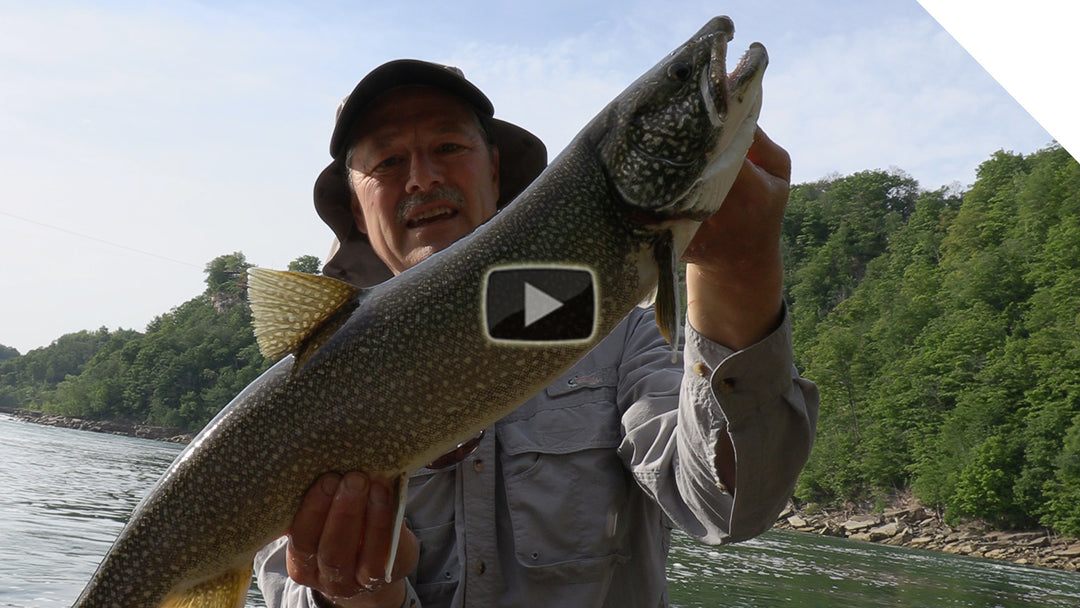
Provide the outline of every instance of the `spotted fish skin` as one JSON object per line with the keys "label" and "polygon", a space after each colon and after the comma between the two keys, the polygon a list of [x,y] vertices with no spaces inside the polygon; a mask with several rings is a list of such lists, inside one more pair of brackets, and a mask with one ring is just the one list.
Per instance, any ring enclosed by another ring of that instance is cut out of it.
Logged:
{"label": "spotted fish skin", "polygon": [[[761,80],[767,61],[763,46],[754,43],[730,77],[723,66],[734,26],[727,17],[718,17],[627,89],[593,119],[525,193],[471,235],[398,276],[335,305],[299,345],[233,399],[178,458],[136,510],[77,602],[76,607],[242,606],[254,553],[286,530],[306,490],[323,472],[360,470],[395,477],[416,470],[516,408],[564,372],[613,329],[635,305],[647,297],[671,266],[658,263],[653,249],[663,238],[679,256],[701,221],[719,207],[751,143],[761,96]],[[491,269],[517,265],[573,266],[591,269],[595,280],[596,322],[590,339],[563,343],[513,343],[487,339],[483,319],[484,280]],[[256,282],[290,281],[288,276],[253,269],[252,304],[259,298]]]}

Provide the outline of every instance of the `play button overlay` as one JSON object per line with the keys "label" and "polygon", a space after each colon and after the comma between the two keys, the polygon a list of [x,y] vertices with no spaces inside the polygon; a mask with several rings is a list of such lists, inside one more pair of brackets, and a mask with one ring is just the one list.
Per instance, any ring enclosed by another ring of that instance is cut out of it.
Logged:
{"label": "play button overlay", "polygon": [[484,300],[484,323],[489,338],[498,341],[527,342],[567,342],[588,340],[594,332],[596,308],[595,282],[591,271],[581,267],[537,266],[513,266],[493,269],[486,275]]}

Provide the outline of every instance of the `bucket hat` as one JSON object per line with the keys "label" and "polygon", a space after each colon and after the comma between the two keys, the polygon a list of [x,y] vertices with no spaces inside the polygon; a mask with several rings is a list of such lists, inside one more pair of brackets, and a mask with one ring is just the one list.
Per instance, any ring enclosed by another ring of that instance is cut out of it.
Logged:
{"label": "bucket hat", "polygon": [[325,275],[341,279],[360,286],[368,286],[389,278],[392,274],[374,252],[365,234],[356,227],[351,210],[351,194],[346,181],[347,174],[344,162],[353,126],[377,97],[395,88],[405,86],[431,86],[448,92],[464,100],[489,126],[491,136],[499,151],[500,196],[496,207],[500,209],[510,202],[536,178],[547,164],[547,151],[541,140],[525,129],[495,118],[493,104],[458,68],[414,59],[402,59],[386,63],[372,70],[339,105],[329,148],[333,160],[317,177],[314,188],[314,204],[319,215],[332,230],[336,238],[323,270]]}

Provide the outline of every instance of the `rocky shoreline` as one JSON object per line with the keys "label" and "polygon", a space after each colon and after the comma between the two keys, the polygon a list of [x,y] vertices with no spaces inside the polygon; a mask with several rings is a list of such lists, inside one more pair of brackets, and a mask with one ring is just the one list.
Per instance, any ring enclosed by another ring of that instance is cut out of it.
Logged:
{"label": "rocky shoreline", "polygon": [[[834,510],[789,504],[776,523],[775,528],[927,550],[1007,561],[1074,572],[1080,571],[1080,539],[1057,536],[1047,531],[995,531],[980,522],[966,523],[958,527],[946,525],[937,514],[907,494],[895,497],[885,509],[853,505]],[[189,443],[194,436],[178,429],[139,424],[71,418],[27,410],[0,410],[0,414],[7,413],[22,421],[33,423],[179,443]]]}
{"label": "rocky shoreline", "polygon": [[956,527],[948,525],[931,509],[925,507],[911,496],[895,498],[888,507],[878,510],[853,506],[831,512],[818,508],[796,507],[793,503],[783,512],[774,527],[808,533],[849,538],[855,540],[1007,561],[1074,572],[1080,571],[1080,539],[1058,536],[1046,531],[994,531],[981,522],[969,522]]}
{"label": "rocky shoreline", "polygon": [[6,413],[12,415],[17,420],[50,426],[60,427],[156,440],[184,444],[189,443],[194,436],[177,428],[173,428],[126,422],[90,420],[85,419],[68,417],[29,410],[19,409],[0,409],[0,413]]}

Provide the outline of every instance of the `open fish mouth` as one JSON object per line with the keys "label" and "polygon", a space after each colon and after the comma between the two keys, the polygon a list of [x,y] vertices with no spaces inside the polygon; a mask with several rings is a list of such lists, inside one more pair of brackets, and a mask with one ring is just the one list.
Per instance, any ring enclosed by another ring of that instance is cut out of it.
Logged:
{"label": "open fish mouth", "polygon": [[[760,42],[755,42],[744,52],[735,68],[729,74],[725,72],[726,41],[716,45],[713,50],[709,70],[702,70],[699,85],[700,97],[706,109],[709,121],[714,128],[738,129],[739,125],[725,122],[731,107],[740,107],[747,101],[746,97],[750,92],[756,80],[769,63],[766,48]],[[690,153],[684,158],[655,155],[635,141],[631,141],[630,145],[640,154],[666,166],[674,168],[690,168],[701,161],[700,154]],[[737,118],[742,122],[749,118],[756,120],[756,116],[752,116],[748,113]]]}
{"label": "open fish mouth", "polygon": [[741,57],[739,62],[734,69],[727,77],[726,81],[729,103],[732,98],[739,104],[744,103],[747,92],[761,72],[765,69],[768,63],[768,54],[763,44],[754,41]]}

